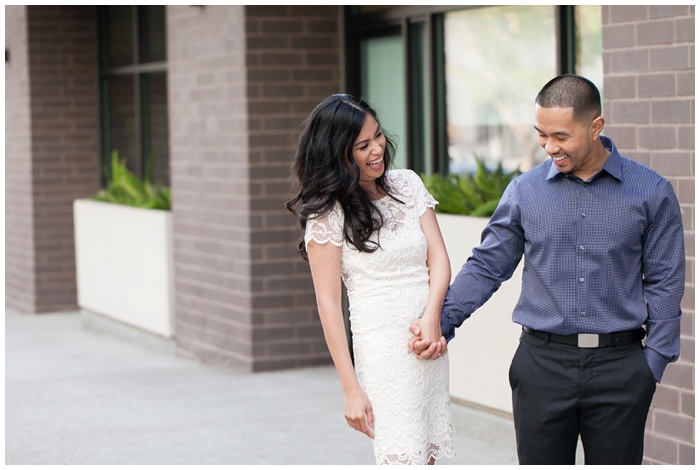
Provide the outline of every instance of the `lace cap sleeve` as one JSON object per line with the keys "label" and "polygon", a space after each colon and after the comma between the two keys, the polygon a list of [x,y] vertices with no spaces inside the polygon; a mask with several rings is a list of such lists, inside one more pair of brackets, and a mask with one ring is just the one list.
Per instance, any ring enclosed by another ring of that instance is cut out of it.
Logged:
{"label": "lace cap sleeve", "polygon": [[409,178],[411,182],[412,192],[414,194],[416,206],[419,216],[422,216],[428,208],[434,209],[438,203],[438,202],[428,191],[419,175],[412,171],[409,171]]}
{"label": "lace cap sleeve", "polygon": [[304,239],[306,247],[313,239],[316,243],[323,244],[330,242],[336,246],[342,246],[343,242],[343,229],[344,217],[343,212],[339,204],[336,204],[334,208],[329,212],[323,215],[316,217],[308,217],[306,228]]}

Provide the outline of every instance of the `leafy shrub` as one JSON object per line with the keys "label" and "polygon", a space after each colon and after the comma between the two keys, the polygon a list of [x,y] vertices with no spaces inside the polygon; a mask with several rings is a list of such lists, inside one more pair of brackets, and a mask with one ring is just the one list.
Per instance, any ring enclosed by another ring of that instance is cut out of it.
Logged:
{"label": "leafy shrub", "polygon": [[146,171],[146,176],[142,181],[126,168],[125,164],[119,160],[118,151],[113,151],[111,157],[111,173],[107,177],[108,181],[106,187],[93,196],[93,200],[149,209],[170,210],[171,206],[171,193],[169,188],[157,185],[153,186],[150,181],[150,168]]}
{"label": "leafy shrub", "polygon": [[449,174],[445,176],[440,174],[426,175],[420,175],[429,192],[440,202],[434,211],[442,213],[468,215],[478,217],[490,217],[496,209],[502,195],[510,181],[521,173],[520,171],[506,172],[499,161],[497,169],[489,170],[481,159],[476,158],[477,168],[474,174],[467,173],[461,174]]}

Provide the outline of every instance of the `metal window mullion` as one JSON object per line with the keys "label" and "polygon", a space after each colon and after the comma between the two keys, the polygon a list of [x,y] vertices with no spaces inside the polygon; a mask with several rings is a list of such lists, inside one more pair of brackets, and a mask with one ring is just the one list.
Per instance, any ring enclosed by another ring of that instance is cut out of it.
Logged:
{"label": "metal window mullion", "polygon": [[111,104],[109,90],[110,83],[107,77],[101,77],[99,81],[100,85],[101,103],[101,111],[100,115],[101,121],[100,125],[102,130],[101,142],[102,150],[102,162],[100,176],[101,185],[104,186],[111,177],[111,158],[112,148],[111,150],[112,141],[110,123]]}
{"label": "metal window mullion", "polygon": [[559,74],[572,74],[576,73],[576,37],[575,14],[575,5],[563,5],[557,7],[556,23],[558,68]]}
{"label": "metal window mullion", "polygon": [[97,6],[98,66],[97,77],[99,85],[100,101],[100,124],[101,132],[100,141],[101,145],[100,166],[100,185],[104,186],[111,177],[111,141],[110,118],[109,80],[101,73],[107,64],[106,59],[109,49],[109,36],[106,32],[108,31],[108,11],[106,6]]}
{"label": "metal window mullion", "polygon": [[142,177],[145,179],[151,176],[148,168],[149,164],[152,164],[149,153],[150,147],[150,134],[149,130],[150,124],[150,89],[149,74],[140,74],[139,79],[141,90],[140,112],[141,130]]}
{"label": "metal window mullion", "polygon": [[[133,147],[138,154],[136,155],[138,171],[140,172],[139,177],[143,177],[143,158],[141,145],[142,139],[141,98],[141,94],[140,74],[136,73],[132,76],[133,87],[134,121],[133,125],[134,135],[134,143]],[[133,18],[132,25],[132,48],[133,64],[137,65],[140,64],[140,35],[139,6],[131,6]]]}
{"label": "metal window mullion", "polygon": [[161,62],[156,62],[144,64],[138,64],[109,68],[102,71],[102,75],[110,75],[114,76],[119,75],[131,75],[141,73],[150,73],[167,72],[167,63],[163,61]]}
{"label": "metal window mullion", "polygon": [[430,21],[430,15],[426,14],[423,18],[413,21],[407,18],[407,27],[408,37],[406,43],[406,59],[407,95],[406,99],[407,107],[408,147],[409,167],[420,174],[430,170],[425,167],[425,158],[424,151],[426,123],[424,121],[424,113],[425,103],[428,98],[424,93],[424,71],[427,66],[423,51],[423,43],[424,37],[427,32],[426,24]]}
{"label": "metal window mullion", "polygon": [[411,71],[412,59],[410,39],[409,24],[408,18],[402,18],[400,26],[400,30],[403,49],[403,58],[404,68],[403,72],[404,88],[404,101],[406,105],[406,115],[404,133],[406,139],[402,144],[406,146],[407,167],[411,169],[415,169],[415,151],[412,140],[413,121],[414,113],[412,98],[412,82]]}
{"label": "metal window mullion", "polygon": [[445,73],[444,42],[443,13],[432,14],[427,25],[429,61],[431,71],[429,75],[431,95],[429,104],[431,120],[430,124],[431,160],[433,173],[447,174],[449,167],[447,151],[447,127]]}

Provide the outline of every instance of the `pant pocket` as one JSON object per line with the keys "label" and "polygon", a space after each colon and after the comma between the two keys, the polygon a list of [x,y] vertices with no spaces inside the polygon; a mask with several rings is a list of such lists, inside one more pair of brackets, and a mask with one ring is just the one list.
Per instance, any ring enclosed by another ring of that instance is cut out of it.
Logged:
{"label": "pant pocket", "polygon": [[508,375],[511,389],[515,390],[516,387],[519,380],[520,375],[519,373],[521,369],[519,359],[523,354],[522,349],[524,348],[524,344],[523,337],[521,336],[519,344],[515,352],[510,365]]}
{"label": "pant pocket", "polygon": [[639,363],[639,369],[642,375],[647,378],[647,380],[655,385],[656,384],[656,380],[650,367],[645,355],[644,356],[643,347],[640,345],[637,352],[637,355]]}

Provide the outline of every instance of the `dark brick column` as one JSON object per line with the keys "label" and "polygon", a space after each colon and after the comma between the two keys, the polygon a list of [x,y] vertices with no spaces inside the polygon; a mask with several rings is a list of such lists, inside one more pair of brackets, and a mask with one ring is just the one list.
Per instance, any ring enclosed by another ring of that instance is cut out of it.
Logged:
{"label": "dark brick column", "polygon": [[168,87],[174,256],[175,296],[175,334],[179,353],[202,361],[248,370],[252,369],[250,268],[251,264],[247,117],[245,66],[244,8],[240,6],[168,6],[166,23],[168,56]]}
{"label": "dark brick column", "polygon": [[605,133],[613,138],[622,153],[653,168],[672,182],[683,211],[687,258],[686,290],[682,304],[681,355],[679,361],[669,366],[657,390],[648,419],[645,449],[645,463],[662,464],[695,464],[694,430],[695,426],[694,410],[694,307],[695,266],[694,259],[695,165],[694,114],[695,104],[694,39],[695,23],[693,6],[603,6],[604,92],[604,113],[607,121]]}
{"label": "dark brick column", "polygon": [[308,7],[180,6],[167,8],[169,87],[176,296],[175,300],[176,338],[180,353],[207,362],[229,365],[249,372],[326,363],[330,360],[317,316],[308,267],[292,252],[299,233],[283,204],[289,196],[290,164],[301,121],[319,100],[338,89],[338,48],[337,7]]}
{"label": "dark brick column", "polygon": [[29,98],[29,67],[27,25],[27,6],[5,6],[5,46],[10,59],[5,64],[5,302],[7,306],[26,312],[35,312],[35,290],[34,255],[32,242],[33,236],[33,222],[30,119]]}
{"label": "dark brick column", "polygon": [[284,203],[290,196],[290,167],[301,124],[316,104],[328,95],[339,92],[339,71],[338,6],[248,6],[246,12],[248,118],[250,154],[251,239],[252,256],[251,289],[255,370],[263,370],[315,365],[328,362],[329,357],[319,320],[308,266],[294,251],[300,235],[295,220],[284,207]]}
{"label": "dark brick column", "polygon": [[72,200],[95,193],[99,186],[97,57],[94,7],[68,6],[11,6],[6,8],[6,37],[9,59],[6,63],[6,210],[6,305],[28,313],[77,309],[72,209]]}

